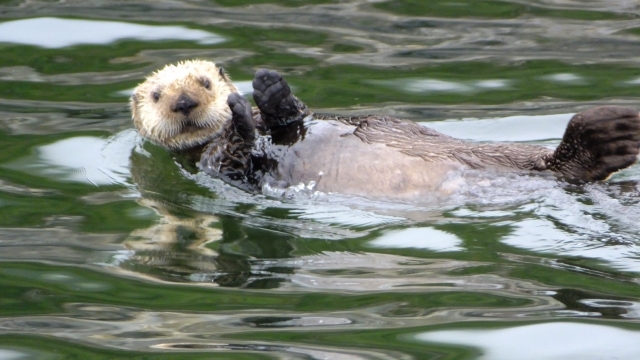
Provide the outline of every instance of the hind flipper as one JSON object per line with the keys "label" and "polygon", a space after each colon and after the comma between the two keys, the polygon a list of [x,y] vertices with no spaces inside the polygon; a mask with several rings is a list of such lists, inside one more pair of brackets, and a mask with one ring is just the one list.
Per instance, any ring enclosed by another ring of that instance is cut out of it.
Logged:
{"label": "hind flipper", "polygon": [[305,104],[292,94],[288,83],[276,71],[264,69],[260,69],[256,73],[252,84],[254,89],[253,96],[255,102],[261,112],[262,119],[266,125],[270,129],[283,126],[302,121],[306,116],[311,115],[311,111],[307,108]]}
{"label": "hind flipper", "polygon": [[569,178],[591,181],[605,180],[615,172],[630,166],[637,162],[640,151],[640,117],[636,110],[629,108],[610,106],[601,106],[577,114],[570,120],[561,143],[552,155],[544,160],[546,169],[558,172]]}

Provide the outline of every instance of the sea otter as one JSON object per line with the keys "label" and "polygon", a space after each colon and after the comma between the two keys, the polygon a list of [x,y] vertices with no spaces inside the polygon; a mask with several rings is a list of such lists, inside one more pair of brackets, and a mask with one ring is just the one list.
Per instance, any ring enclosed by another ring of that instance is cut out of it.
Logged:
{"label": "sea otter", "polygon": [[550,171],[569,179],[595,181],[607,179],[612,173],[632,165],[638,160],[640,144],[640,118],[638,112],[630,108],[610,106],[597,107],[577,114],[570,120],[561,143],[555,150],[533,145],[476,143],[453,138],[412,122],[388,116],[363,116],[349,117],[316,115],[292,93],[287,83],[277,72],[264,69],[258,70],[253,81],[253,97],[258,108],[253,110],[222,69],[207,61],[188,61],[170,65],[152,75],[136,88],[131,100],[133,122],[141,135],[173,151],[199,153],[199,168],[209,174],[248,191],[258,192],[267,187],[284,188],[300,184],[320,192],[390,198],[414,198],[440,191],[450,172],[467,169],[491,169],[526,172]]}

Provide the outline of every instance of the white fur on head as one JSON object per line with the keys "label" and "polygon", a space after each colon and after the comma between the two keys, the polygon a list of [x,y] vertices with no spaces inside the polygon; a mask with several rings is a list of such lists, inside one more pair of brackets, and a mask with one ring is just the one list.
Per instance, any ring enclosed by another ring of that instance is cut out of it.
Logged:
{"label": "white fur on head", "polygon": [[[186,149],[203,144],[215,137],[222,129],[224,124],[231,119],[231,112],[227,103],[227,99],[230,94],[238,91],[224,72],[212,62],[200,60],[191,60],[181,62],[175,65],[167,65],[162,69],[152,74],[142,83],[135,88],[130,104],[134,124],[141,135],[160,145],[170,149]],[[188,115],[170,110],[178,99],[183,93],[200,104],[192,110]]]}

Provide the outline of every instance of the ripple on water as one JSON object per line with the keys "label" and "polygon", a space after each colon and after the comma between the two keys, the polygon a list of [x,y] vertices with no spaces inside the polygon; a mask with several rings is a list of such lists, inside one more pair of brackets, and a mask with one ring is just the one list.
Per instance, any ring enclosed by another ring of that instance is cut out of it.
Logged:
{"label": "ripple on water", "polygon": [[616,314],[618,313],[620,317],[628,319],[640,319],[640,302],[636,301],[629,301],[601,299],[583,299],[578,302],[596,309],[606,309],[610,312],[613,308]]}
{"label": "ripple on water", "polygon": [[442,252],[463,251],[462,240],[453,234],[432,228],[424,227],[414,227],[412,228],[387,232],[376,239],[369,242],[368,245],[372,247],[383,248],[410,248],[425,249],[438,252]]}
{"label": "ripple on water", "polygon": [[30,358],[30,353],[16,351],[14,350],[0,349],[0,359],[5,360],[15,360],[27,358]]}
{"label": "ripple on water", "polygon": [[516,358],[523,360],[562,359],[577,359],[592,360],[609,358],[626,359],[632,359],[640,357],[640,347],[636,345],[640,332],[606,325],[585,323],[559,322],[537,324],[511,327],[492,330],[446,330],[420,333],[414,336],[416,340],[427,342],[435,342],[476,348],[483,353],[477,359],[510,360]]}
{"label": "ripple on water", "polygon": [[351,324],[353,321],[349,319],[345,318],[328,317],[308,316],[306,317],[255,317],[243,319],[243,322],[258,327],[308,327],[327,326],[331,326]]}
{"label": "ripple on water", "polygon": [[540,143],[546,145],[546,141],[551,139],[557,142],[562,138],[567,124],[574,113],[567,114],[538,115],[532,116],[520,115],[496,118],[485,118],[481,119],[473,118],[465,118],[458,120],[451,120],[432,122],[421,122],[421,124],[451,136],[467,140],[496,142],[500,141],[513,142],[525,142]]}
{"label": "ripple on water", "polygon": [[216,44],[225,41],[223,37],[201,30],[190,29],[180,26],[159,26],[135,24],[125,22],[42,17],[10,21],[0,23],[0,42],[21,44],[38,46],[46,48],[60,48],[83,44],[107,44],[126,39],[135,39],[145,41],[174,40],[185,40],[196,41],[202,44]]}
{"label": "ripple on water", "polygon": [[504,79],[499,79],[481,80],[458,82],[433,79],[397,79],[393,80],[370,80],[368,83],[386,86],[402,91],[412,93],[469,93],[483,91],[501,90],[508,89],[513,81]]}
{"label": "ripple on water", "polygon": [[134,147],[140,143],[141,139],[134,130],[128,130],[119,133],[107,139],[86,136],[72,137],[36,148],[35,155],[20,158],[5,165],[6,167],[17,170],[59,181],[87,183],[95,186],[116,184],[125,185],[130,185],[129,158]]}
{"label": "ripple on water", "polygon": [[[344,107],[338,112],[400,114],[416,119],[453,119],[425,124],[452,136],[478,141],[517,141],[555,147],[572,113],[588,106],[606,104],[636,105],[637,19],[640,7],[629,0],[566,1],[543,0],[513,19],[439,18],[428,9],[437,3],[473,10],[477,0],[436,1],[407,16],[375,8],[371,1],[347,0],[303,4],[299,1],[243,1],[250,6],[222,7],[231,1],[172,1],[160,2],[101,2],[1,1],[0,42],[7,53],[1,65],[0,134],[6,149],[2,166],[14,166],[0,180],[2,305],[0,358],[55,358],[87,353],[158,357],[220,356],[334,359],[394,359],[440,357],[443,346],[486,358],[638,358],[636,322],[639,317],[638,286],[640,165],[616,175],[610,183],[584,185],[567,184],[553,177],[473,172],[452,173],[450,196],[400,203],[314,193],[312,183],[262,195],[249,194],[202,174],[190,174],[166,152],[147,143],[149,163],[134,165],[142,151],[134,130],[99,137],[132,127],[126,100],[132,86],[158,66],[188,58],[206,58],[224,64],[235,78],[249,80],[257,65],[281,70],[311,106]],[[245,94],[252,92],[250,80],[236,83]],[[93,56],[74,57],[86,48],[89,43]],[[64,13],[75,19],[36,17]],[[505,0],[499,7],[522,4],[522,0]],[[25,339],[21,349],[10,342]]]}

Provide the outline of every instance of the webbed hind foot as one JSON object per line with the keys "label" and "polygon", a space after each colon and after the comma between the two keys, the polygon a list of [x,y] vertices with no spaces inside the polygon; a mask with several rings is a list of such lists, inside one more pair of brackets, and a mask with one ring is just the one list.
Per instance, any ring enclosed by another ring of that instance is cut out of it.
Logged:
{"label": "webbed hind foot", "polygon": [[256,72],[253,82],[253,97],[256,104],[260,110],[262,115],[262,119],[269,128],[288,125],[295,122],[302,121],[305,117],[311,113],[304,103],[292,94],[288,83],[284,80],[280,74],[273,70],[261,69]]}
{"label": "webbed hind foot", "polygon": [[578,113],[570,120],[561,143],[552,155],[545,162],[546,168],[560,173],[570,178],[591,181],[606,180],[612,173],[630,166],[637,162],[640,151],[640,118],[637,110],[629,108],[610,106],[602,106]]}

